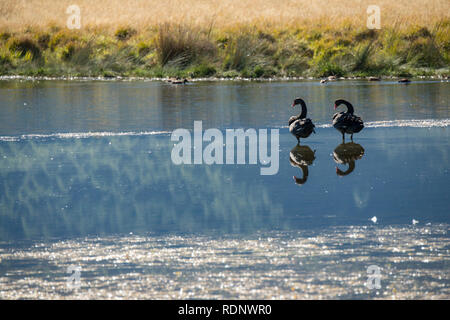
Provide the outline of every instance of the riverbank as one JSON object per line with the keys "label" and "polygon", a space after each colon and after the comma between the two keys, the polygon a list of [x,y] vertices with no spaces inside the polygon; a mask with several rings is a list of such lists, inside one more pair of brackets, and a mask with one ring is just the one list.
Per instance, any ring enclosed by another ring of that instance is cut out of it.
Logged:
{"label": "riverbank", "polygon": [[49,77],[122,77],[161,78],[175,77],[188,78],[282,78],[309,77],[318,78],[331,76],[342,77],[389,77],[450,76],[450,21],[448,1],[397,1],[379,0],[377,6],[380,11],[379,29],[369,29],[367,25],[370,15],[369,4],[359,0],[332,1],[248,0],[199,1],[195,0],[161,2],[154,0],[143,1],[121,0],[78,1],[74,7],[70,1],[62,0],[56,3],[40,0],[32,0],[24,2],[0,2],[0,10],[3,19],[0,23],[0,75],[44,76]]}
{"label": "riverbank", "polygon": [[210,31],[178,25],[161,25],[157,31],[139,33],[131,28],[121,28],[111,35],[107,31],[94,33],[78,30],[71,30],[55,27],[42,30],[29,30],[22,32],[0,32],[0,75],[8,75],[66,77],[129,77],[162,78],[170,77],[199,78],[211,77],[220,78],[325,77],[329,76],[344,77],[387,76],[409,77],[418,76],[449,76],[450,22],[446,21],[435,25],[431,30],[425,27],[418,27],[402,31],[394,29],[374,30],[283,30],[271,34],[255,29],[236,32]]}
{"label": "riverbank", "polygon": [[[403,77],[392,76],[380,77],[376,80],[372,80],[371,77],[342,77],[331,80],[315,77],[276,77],[266,78],[262,77],[258,78],[246,78],[238,76],[239,77],[203,77],[186,79],[186,84],[200,82],[219,82],[223,81],[242,82],[278,82],[301,81],[319,81],[323,84],[330,82],[341,81],[352,81],[356,80],[361,81],[389,81],[398,82]],[[155,77],[151,78],[147,77],[137,77],[131,76],[129,77],[117,76],[43,76],[10,75],[0,76],[0,81],[121,81],[125,82],[140,81],[149,82],[158,81],[170,83],[174,79],[167,77]],[[419,76],[411,78],[411,81],[434,81],[449,82],[450,78],[442,74],[437,75],[425,76]]]}

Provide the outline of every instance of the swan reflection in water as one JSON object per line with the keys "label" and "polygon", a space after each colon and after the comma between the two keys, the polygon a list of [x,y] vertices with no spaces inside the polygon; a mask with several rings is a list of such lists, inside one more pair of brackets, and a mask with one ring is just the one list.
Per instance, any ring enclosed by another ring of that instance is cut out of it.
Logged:
{"label": "swan reflection in water", "polygon": [[311,148],[305,145],[302,146],[297,144],[290,152],[290,162],[292,166],[300,168],[302,171],[303,176],[300,178],[293,176],[295,183],[299,185],[303,185],[307,180],[309,172],[308,171],[308,166],[312,164],[315,159],[315,151],[311,150]]}
{"label": "swan reflection in water", "polygon": [[336,174],[339,176],[345,176],[349,174],[354,171],[355,167],[355,161],[361,159],[365,153],[364,149],[361,145],[356,143],[351,142],[349,143],[343,143],[336,147],[333,153],[333,157],[334,161],[338,164],[348,164],[349,166],[347,170],[343,171],[336,166]]}

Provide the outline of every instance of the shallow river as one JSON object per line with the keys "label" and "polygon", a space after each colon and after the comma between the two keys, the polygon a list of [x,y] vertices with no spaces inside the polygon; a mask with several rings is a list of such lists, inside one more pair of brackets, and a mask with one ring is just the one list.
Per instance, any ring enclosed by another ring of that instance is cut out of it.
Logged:
{"label": "shallow river", "polygon": [[[68,81],[0,81],[0,298],[161,298],[300,299],[333,298],[367,299],[450,298],[450,211],[449,186],[450,127],[449,82],[416,81],[406,86],[395,82],[339,81],[321,85],[315,81],[291,82],[199,82],[178,86],[160,82]],[[184,128],[193,131],[195,121],[202,121],[203,130],[215,127],[223,136],[223,159],[227,156],[225,137],[228,129],[255,128],[256,138],[232,149],[257,150],[261,145],[261,129],[267,129],[269,141],[276,134],[279,143],[268,143],[274,174],[261,176],[262,168],[270,167],[259,155],[253,165],[247,153],[244,164],[174,164],[172,154],[177,141],[170,140],[173,129]],[[355,113],[364,119],[366,127],[343,145],[341,136],[331,125],[334,102],[339,97],[353,102]],[[296,96],[304,98],[308,106],[308,115],[316,125],[316,133],[301,141],[300,147],[287,129],[287,119],[301,110],[289,107]]]}

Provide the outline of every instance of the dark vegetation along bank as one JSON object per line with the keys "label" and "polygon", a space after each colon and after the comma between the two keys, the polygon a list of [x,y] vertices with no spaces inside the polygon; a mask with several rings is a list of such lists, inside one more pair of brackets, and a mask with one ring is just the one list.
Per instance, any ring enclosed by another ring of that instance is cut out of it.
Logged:
{"label": "dark vegetation along bank", "polygon": [[450,21],[442,21],[430,27],[418,26],[405,28],[391,27],[378,30],[356,29],[349,25],[334,29],[326,28],[317,28],[271,31],[248,28],[229,30],[202,29],[183,25],[164,24],[147,30],[138,31],[129,27],[120,27],[114,32],[95,29],[71,30],[55,26],[42,29],[29,28],[19,33],[0,29],[0,75],[60,76],[85,76],[192,77],[244,77],[255,78],[281,76],[311,76],[316,77],[333,76],[414,76],[449,75]]}

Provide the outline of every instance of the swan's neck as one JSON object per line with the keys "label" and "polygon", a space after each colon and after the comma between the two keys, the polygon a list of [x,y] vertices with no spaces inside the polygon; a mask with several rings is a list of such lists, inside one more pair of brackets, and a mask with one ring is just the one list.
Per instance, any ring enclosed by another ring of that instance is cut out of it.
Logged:
{"label": "swan's neck", "polygon": [[306,118],[307,114],[307,110],[305,102],[301,101],[300,103],[301,107],[301,111],[302,110],[298,117],[298,119],[302,119]]}
{"label": "swan's neck", "polygon": [[343,171],[338,168],[336,170],[337,175],[341,176],[345,176],[350,174],[350,173],[354,171],[355,167],[355,162],[356,161],[352,160],[348,163],[349,166],[347,170],[345,171]]}
{"label": "swan's neck", "polygon": [[351,114],[355,113],[354,112],[354,109],[351,103],[350,103],[346,101],[344,103],[347,107],[347,112]]}
{"label": "swan's neck", "polygon": [[299,177],[294,176],[295,183],[299,185],[306,183],[309,174],[308,170],[308,166],[302,165],[300,167],[302,171],[303,175],[303,177],[301,178],[297,178]]}

